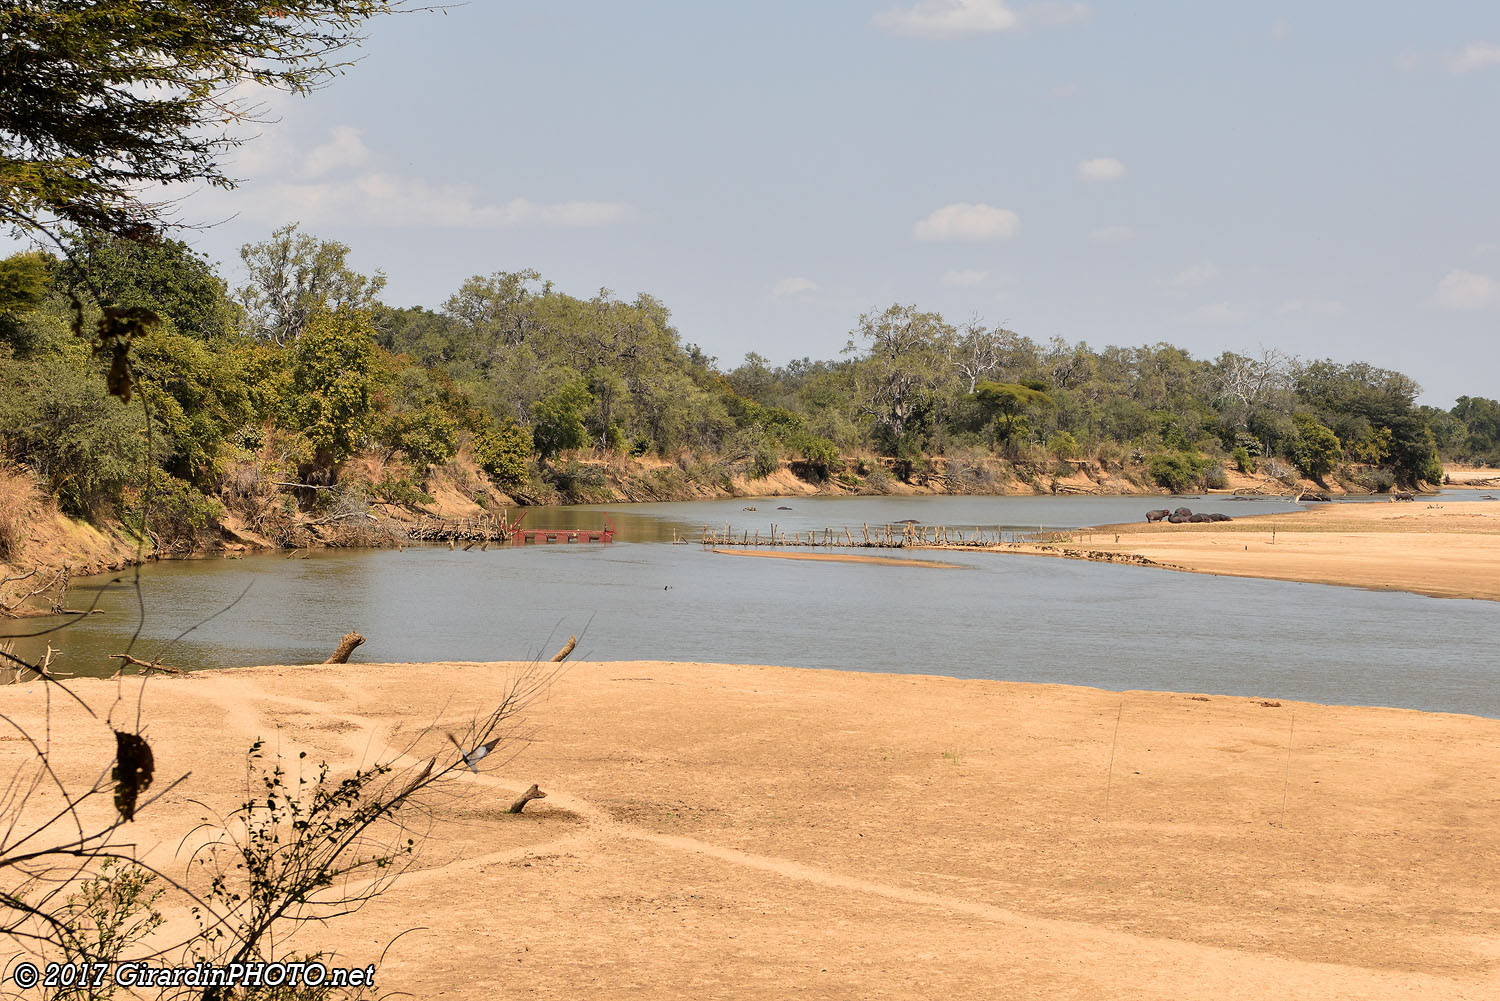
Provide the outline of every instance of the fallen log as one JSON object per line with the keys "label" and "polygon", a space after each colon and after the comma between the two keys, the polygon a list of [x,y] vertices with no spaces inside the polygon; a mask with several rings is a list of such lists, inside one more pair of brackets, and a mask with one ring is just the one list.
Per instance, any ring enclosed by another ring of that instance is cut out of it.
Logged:
{"label": "fallen log", "polygon": [[357,632],[352,631],[345,634],[341,639],[337,648],[331,656],[322,663],[327,664],[340,664],[347,663],[349,657],[356,648],[365,642],[365,638]]}
{"label": "fallen log", "polygon": [[569,639],[553,658],[551,658],[551,662],[562,662],[572,653],[576,646],[576,636],[570,635]]}
{"label": "fallen log", "polygon": [[116,659],[121,661],[120,666],[113,677],[119,677],[127,666],[137,666],[142,668],[142,674],[148,674],[152,671],[175,675],[185,675],[188,671],[169,665],[163,664],[158,661],[144,661],[125,653],[108,655],[108,659]]}
{"label": "fallen log", "polygon": [[546,794],[539,790],[538,785],[534,784],[510,806],[509,812],[513,814],[520,814],[526,805],[532,800],[546,798]]}

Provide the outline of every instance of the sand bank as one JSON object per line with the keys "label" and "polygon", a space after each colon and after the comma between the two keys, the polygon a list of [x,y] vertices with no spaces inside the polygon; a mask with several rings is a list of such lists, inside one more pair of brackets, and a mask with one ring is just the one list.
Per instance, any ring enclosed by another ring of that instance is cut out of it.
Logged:
{"label": "sand bank", "polygon": [[[644,662],[572,665],[528,714],[536,739],[496,770],[459,777],[429,803],[433,825],[414,870],[362,911],[297,937],[296,949],[332,948],[354,965],[377,961],[390,938],[409,928],[382,962],[379,988],[426,998],[752,998],[1447,999],[1500,997],[1500,763],[1500,721],[1398,710],[1340,708],[1258,700],[774,668]],[[442,728],[456,727],[517,669],[510,665],[440,664],[262,668],[151,681],[145,715],[160,782],[190,769],[193,776],[133,824],[128,837],[170,869],[180,837],[207,811],[232,807],[245,792],[244,748],[257,736],[294,761],[300,751],[347,766],[416,740],[407,762],[447,751]],[[73,781],[90,783],[114,751],[109,730],[55,699],[54,731],[70,734],[53,761]],[[37,726],[42,701],[35,685],[0,690],[3,713]],[[517,817],[504,813],[513,796],[534,781],[550,795]],[[106,707],[116,686],[84,680],[76,689]],[[26,751],[16,739],[0,742],[0,767],[11,769]],[[134,719],[131,683],[114,717]]]}
{"label": "sand bank", "polygon": [[821,562],[857,563],[897,566],[954,569],[962,569],[962,565],[938,561],[853,554],[822,554],[769,550],[747,550],[714,548],[712,552],[719,555],[755,557]]}
{"label": "sand bank", "polygon": [[[1119,562],[1121,556],[1137,557],[1168,568],[1195,572],[1407,591],[1440,597],[1500,600],[1500,501],[1431,502],[1419,498],[1416,502],[1341,504],[1213,524],[1175,525],[1164,523],[1105,526],[1072,534],[1070,542],[997,547],[996,551]],[[1205,504],[1205,509],[1232,511],[1233,504]]]}

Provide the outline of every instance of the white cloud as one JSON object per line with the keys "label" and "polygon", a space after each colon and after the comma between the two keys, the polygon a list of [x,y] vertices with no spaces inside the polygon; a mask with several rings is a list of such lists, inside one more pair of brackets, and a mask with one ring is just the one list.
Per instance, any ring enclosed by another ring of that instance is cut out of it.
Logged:
{"label": "white cloud", "polygon": [[1278,315],[1290,317],[1321,320],[1334,319],[1344,316],[1347,310],[1342,302],[1335,300],[1315,298],[1300,298],[1285,301],[1277,309]]}
{"label": "white cloud", "polygon": [[944,39],[976,34],[1017,30],[1020,25],[1020,18],[1000,0],[924,0],[910,8],[893,8],[876,13],[871,21],[873,25],[892,34]]}
{"label": "white cloud", "polygon": [[1441,308],[1457,311],[1470,311],[1488,308],[1500,305],[1500,283],[1488,276],[1461,269],[1452,271],[1439,281],[1433,300]]}
{"label": "white cloud", "polygon": [[313,149],[308,155],[302,166],[301,173],[309,177],[319,177],[337,169],[363,166],[370,158],[370,151],[363,143],[360,130],[349,126],[338,126],[331,129],[329,141]]}
{"label": "white cloud", "polygon": [[1283,41],[1290,35],[1291,31],[1289,23],[1284,19],[1278,18],[1272,24],[1270,31],[1270,37],[1272,41],[1277,42]]}
{"label": "white cloud", "polygon": [[298,219],[306,224],[333,223],[389,228],[423,228],[497,229],[521,226],[596,227],[624,222],[634,216],[630,206],[621,203],[586,201],[540,203],[521,198],[493,204],[479,201],[472,188],[464,185],[434,185],[421,178],[411,178],[370,171],[342,181],[318,183],[286,183],[271,185],[257,202],[271,220]]}
{"label": "white cloud", "polygon": [[1017,10],[1011,8],[1002,0],[922,0],[911,7],[895,7],[876,13],[871,20],[872,25],[890,34],[937,39],[952,39],[982,34],[1016,31],[1028,27],[1049,27],[1086,22],[1092,14],[1088,5],[1083,3],[1042,2]]}
{"label": "white cloud", "polygon": [[1088,239],[1092,242],[1100,244],[1115,244],[1131,241],[1134,237],[1134,233],[1129,227],[1118,225],[1112,225],[1095,229],[1088,234]]}
{"label": "white cloud", "polygon": [[1250,318],[1250,312],[1225,302],[1219,302],[1201,306],[1189,313],[1188,320],[1199,323],[1222,324],[1241,323]]}
{"label": "white cloud", "polygon": [[779,280],[773,285],[772,292],[773,296],[780,298],[789,297],[812,292],[818,289],[818,285],[806,277],[787,277]]}
{"label": "white cloud", "polygon": [[988,272],[983,270],[961,269],[959,270],[949,270],[942,275],[941,281],[943,285],[951,287],[973,287],[983,284],[989,276]]}
{"label": "white cloud", "polygon": [[1207,284],[1215,279],[1219,273],[1217,268],[1211,260],[1204,260],[1180,272],[1171,279],[1164,283],[1167,287],[1180,290],[1200,287]]}
{"label": "white cloud", "polygon": [[1078,164],[1077,173],[1080,179],[1090,181],[1113,181],[1125,175],[1125,167],[1123,163],[1116,159],[1108,157],[1102,157],[1082,161]]}
{"label": "white cloud", "polygon": [[1020,220],[1014,211],[994,207],[984,203],[955,203],[938,209],[914,225],[914,236],[925,241],[957,241],[980,242],[1007,239],[1019,232]]}
{"label": "white cloud", "polygon": [[1489,67],[1500,65],[1500,45],[1486,42],[1478,42],[1444,54],[1443,62],[1449,73],[1462,74]]}
{"label": "white cloud", "polygon": [[1027,6],[1020,11],[1019,15],[1025,27],[1056,27],[1086,23],[1092,18],[1092,9],[1088,4],[1080,2],[1042,2]]}

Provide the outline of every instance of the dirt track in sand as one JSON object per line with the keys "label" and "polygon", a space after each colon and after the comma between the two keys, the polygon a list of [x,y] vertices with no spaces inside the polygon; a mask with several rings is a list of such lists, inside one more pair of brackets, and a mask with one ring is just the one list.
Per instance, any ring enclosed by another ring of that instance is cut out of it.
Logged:
{"label": "dirt track in sand", "polygon": [[[496,771],[458,777],[432,804],[433,827],[413,871],[363,911],[298,938],[297,949],[334,948],[351,964],[370,963],[405,928],[381,966],[380,987],[426,998],[786,998],[1489,998],[1500,996],[1500,721],[1397,710],[1343,708],[1247,699],[773,668],[643,662],[572,665],[528,712],[536,737]],[[299,750],[348,766],[418,739],[404,763],[451,751],[440,731],[458,727],[519,668],[511,665],[440,664],[261,668],[151,681],[145,715],[160,784],[189,769],[193,776],[133,824],[129,836],[169,869],[180,837],[204,812],[192,798],[226,810],[244,794],[244,748],[257,736],[294,761]],[[114,751],[109,730],[55,701],[59,770],[87,783]],[[42,704],[35,685],[0,690],[3,712],[36,725]],[[549,793],[517,818],[504,809],[532,781]],[[76,689],[103,706],[117,691],[110,682],[82,681]],[[25,758],[21,742],[0,742],[0,768]],[[130,684],[116,718],[133,718]]]}

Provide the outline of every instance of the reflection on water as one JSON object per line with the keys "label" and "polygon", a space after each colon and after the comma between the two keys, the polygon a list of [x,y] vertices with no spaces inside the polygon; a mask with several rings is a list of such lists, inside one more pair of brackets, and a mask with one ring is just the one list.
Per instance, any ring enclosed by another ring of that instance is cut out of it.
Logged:
{"label": "reflection on water", "polygon": [[[1493,653],[1500,636],[1494,604],[1324,586],[1161,572],[1125,566],[974,553],[943,553],[963,570],[732,558],[662,542],[713,524],[765,531],[772,521],[789,531],[916,518],[925,523],[1030,531],[1137,519],[1156,498],[922,498],[769,500],[532,510],[528,527],[599,527],[606,510],[621,534],[614,545],[556,545],[462,550],[324,551],[294,560],[278,554],[154,565],[140,571],[146,618],[136,655],[154,657],[179,634],[239,599],[237,605],[174,642],[164,660],[185,667],[321,661],[349,628],[368,636],[363,658],[395,661],[524,659],[549,654],[571,633],[580,633],[579,659],[662,659],[776,664],[1248,695],[1455,711],[1500,717],[1500,676]],[[121,651],[135,624],[135,589],[108,583],[98,600],[109,613],[82,621],[50,640],[64,651],[58,670],[107,674],[105,654]],[[1216,499],[1204,509],[1286,510],[1286,501]],[[94,600],[80,585],[69,602]]]}

